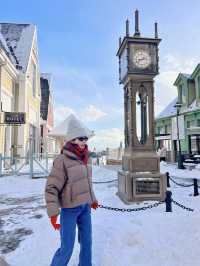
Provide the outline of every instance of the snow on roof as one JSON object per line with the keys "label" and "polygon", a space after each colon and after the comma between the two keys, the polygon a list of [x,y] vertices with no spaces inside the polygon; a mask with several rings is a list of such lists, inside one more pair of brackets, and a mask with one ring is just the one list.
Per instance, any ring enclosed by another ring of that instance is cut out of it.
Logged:
{"label": "snow on roof", "polygon": [[155,118],[158,119],[159,119],[168,117],[176,115],[176,108],[173,106],[175,105],[177,101],[177,97],[174,99],[168,104],[166,108],[164,108],[164,110]]}
{"label": "snow on roof", "polygon": [[[1,33],[1,29],[0,30],[0,48],[2,48],[6,54],[14,64],[14,59],[10,53],[9,49],[5,40],[2,34]],[[0,29],[1,27],[1,26],[0,24]]]}
{"label": "snow on roof", "polygon": [[[176,114],[176,108],[174,106],[176,103],[178,98],[176,97],[160,114],[155,118],[158,119],[165,118],[169,117],[177,115]],[[181,114],[188,112],[199,110],[200,112],[200,108],[197,104],[196,99],[188,106],[185,106],[181,107],[180,114],[183,113]]]}
{"label": "snow on roof", "polygon": [[[1,32],[1,29],[0,31],[0,42],[2,46],[3,49],[4,47],[5,52],[9,52],[9,49],[5,40]],[[1,28],[1,24],[0,27]]]}
{"label": "snow on roof", "polygon": [[187,107],[182,107],[181,109],[181,113],[192,111],[200,110],[200,108],[197,104],[196,98],[188,107],[186,106]]}
{"label": "snow on roof", "polygon": [[35,26],[31,24],[26,24],[4,23],[0,23],[0,31],[1,35],[5,41],[9,54],[12,55],[12,60],[17,69],[21,70],[24,72],[26,71],[32,46],[33,38],[35,30]]}

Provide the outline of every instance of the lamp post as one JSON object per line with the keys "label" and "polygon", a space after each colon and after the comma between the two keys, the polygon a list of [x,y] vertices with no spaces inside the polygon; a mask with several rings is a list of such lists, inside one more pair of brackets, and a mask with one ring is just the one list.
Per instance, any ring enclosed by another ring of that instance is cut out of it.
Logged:
{"label": "lamp post", "polygon": [[182,105],[181,103],[177,102],[174,107],[175,107],[177,112],[176,113],[176,118],[177,134],[178,150],[178,169],[185,169],[185,167],[184,167],[182,158],[181,149],[180,139],[179,132],[179,125],[178,118],[180,113],[180,109]]}

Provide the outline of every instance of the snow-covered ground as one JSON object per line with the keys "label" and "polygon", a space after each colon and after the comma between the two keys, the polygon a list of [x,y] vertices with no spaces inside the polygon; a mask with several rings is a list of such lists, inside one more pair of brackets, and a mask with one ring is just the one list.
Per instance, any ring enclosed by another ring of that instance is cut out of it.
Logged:
{"label": "snow-covered ground", "polygon": [[[200,254],[199,250],[200,242],[200,197],[193,197],[193,187],[186,188],[177,186],[171,182],[171,188],[174,200],[194,209],[194,212],[189,212],[173,205],[173,213],[166,213],[164,204],[148,210],[129,213],[124,213],[101,209],[92,212],[93,228],[93,266],[100,266],[200,266]],[[45,210],[44,193],[45,179],[31,179],[27,176],[20,176],[16,177],[0,177],[0,253],[11,266],[49,266],[52,257],[59,244],[59,232],[54,230],[51,226]],[[99,203],[104,205],[122,208],[132,208],[146,206],[153,202],[146,202],[125,206],[116,195],[117,187],[116,182],[105,184],[95,184],[94,187]],[[169,165],[163,162],[161,165],[161,172],[169,171],[171,175],[188,179],[175,179],[180,183],[192,183],[188,178],[200,178],[200,169],[192,170],[177,170],[175,165]],[[95,166],[93,173],[93,181],[111,180],[117,178],[117,171]],[[77,240],[69,266],[77,266],[78,262],[79,248]]]}

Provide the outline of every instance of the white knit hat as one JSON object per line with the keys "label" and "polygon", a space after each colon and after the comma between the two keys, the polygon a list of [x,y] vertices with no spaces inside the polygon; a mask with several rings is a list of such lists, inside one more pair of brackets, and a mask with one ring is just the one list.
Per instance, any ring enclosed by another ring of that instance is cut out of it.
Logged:
{"label": "white knit hat", "polygon": [[64,137],[64,138],[66,142],[79,137],[83,137],[85,136],[89,138],[93,136],[94,136],[94,132],[90,130],[86,127],[83,124],[79,119],[77,119],[75,115],[71,114],[61,123],[61,124],[52,130],[49,134],[51,136],[59,136]]}

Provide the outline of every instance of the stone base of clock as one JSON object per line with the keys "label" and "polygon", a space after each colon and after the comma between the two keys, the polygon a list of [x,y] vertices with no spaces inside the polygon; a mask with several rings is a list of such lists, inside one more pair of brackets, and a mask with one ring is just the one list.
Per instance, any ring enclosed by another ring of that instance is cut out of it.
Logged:
{"label": "stone base of clock", "polygon": [[167,179],[166,174],[158,173],[160,172],[155,173],[141,172],[135,172],[123,171],[123,170],[118,172],[118,190],[117,194],[124,203],[129,204],[136,202],[150,200],[157,200],[161,201],[165,200],[166,189],[167,185]]}
{"label": "stone base of clock", "polygon": [[122,168],[124,171],[137,172],[160,172],[160,159],[156,152],[152,151],[134,151],[134,153],[130,154],[125,154],[122,159]]}

